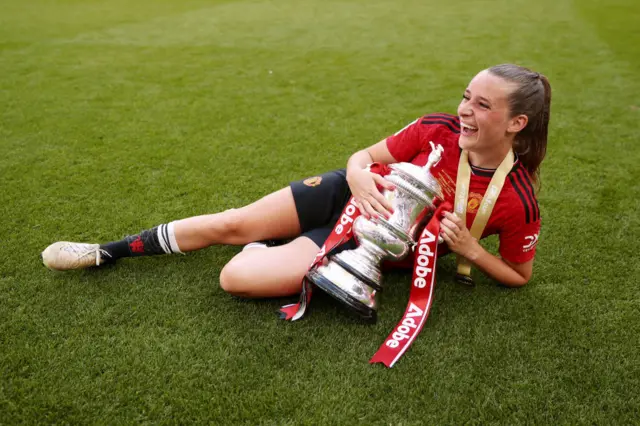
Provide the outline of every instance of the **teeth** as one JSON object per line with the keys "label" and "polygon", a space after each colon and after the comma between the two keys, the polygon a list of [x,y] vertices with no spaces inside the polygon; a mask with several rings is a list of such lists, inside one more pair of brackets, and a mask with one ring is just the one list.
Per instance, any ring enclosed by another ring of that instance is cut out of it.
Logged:
{"label": "teeth", "polygon": [[465,129],[472,131],[478,130],[477,129],[477,127],[475,127],[462,123],[461,124],[462,128]]}

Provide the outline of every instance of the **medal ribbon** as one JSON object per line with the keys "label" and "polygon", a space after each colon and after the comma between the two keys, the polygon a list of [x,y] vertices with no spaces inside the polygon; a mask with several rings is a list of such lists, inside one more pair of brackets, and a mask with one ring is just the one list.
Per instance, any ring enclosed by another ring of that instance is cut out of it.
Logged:
{"label": "medal ribbon", "polygon": [[[476,216],[470,229],[470,233],[476,240],[480,240],[503,186],[507,176],[513,167],[514,161],[514,155],[513,150],[510,150],[494,174],[478,209]],[[471,173],[471,169],[468,158],[468,151],[462,150],[459,161],[456,186],[454,213],[461,219],[464,226],[466,227],[466,214]],[[471,264],[466,258],[457,255],[457,280],[466,284],[473,285],[473,281],[471,277]]]}
{"label": "medal ribbon", "polygon": [[418,241],[414,263],[409,300],[404,314],[401,320],[370,360],[370,363],[382,363],[389,368],[393,366],[410,346],[421,331],[429,313],[432,302],[435,285],[438,238],[440,230],[440,222],[443,212],[451,210],[451,204],[446,202],[439,205],[425,228],[422,232]]}

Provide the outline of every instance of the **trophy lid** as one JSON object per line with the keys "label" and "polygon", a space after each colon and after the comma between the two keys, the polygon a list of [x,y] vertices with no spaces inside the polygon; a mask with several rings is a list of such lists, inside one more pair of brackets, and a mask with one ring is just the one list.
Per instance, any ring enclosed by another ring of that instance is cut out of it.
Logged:
{"label": "trophy lid", "polygon": [[390,168],[404,179],[408,184],[429,197],[437,197],[443,199],[442,191],[439,183],[433,176],[427,167],[420,167],[410,163],[396,163],[390,165]]}
{"label": "trophy lid", "polygon": [[430,140],[431,150],[426,164],[423,168],[410,163],[399,163],[391,165],[390,168],[399,174],[421,193],[425,194],[430,197],[444,198],[441,188],[439,184],[430,171],[431,168],[440,161],[442,154],[444,150],[440,144],[436,145]]}

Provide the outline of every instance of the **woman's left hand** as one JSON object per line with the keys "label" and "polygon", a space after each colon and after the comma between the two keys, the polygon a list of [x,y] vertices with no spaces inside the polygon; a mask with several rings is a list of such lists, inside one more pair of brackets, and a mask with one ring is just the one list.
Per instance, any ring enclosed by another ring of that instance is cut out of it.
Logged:
{"label": "woman's left hand", "polygon": [[440,234],[448,246],[451,251],[464,257],[473,262],[480,254],[482,249],[477,240],[473,238],[469,230],[462,224],[462,220],[452,213],[450,212],[445,212],[441,224]]}

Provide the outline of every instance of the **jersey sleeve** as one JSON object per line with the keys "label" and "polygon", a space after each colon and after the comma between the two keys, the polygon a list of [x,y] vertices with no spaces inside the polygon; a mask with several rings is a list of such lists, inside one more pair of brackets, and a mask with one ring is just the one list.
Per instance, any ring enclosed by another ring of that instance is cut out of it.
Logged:
{"label": "jersey sleeve", "polygon": [[513,263],[523,263],[532,260],[535,256],[540,230],[540,219],[533,221],[527,223],[522,214],[513,214],[509,221],[505,224],[499,235],[499,252],[502,258]]}
{"label": "jersey sleeve", "polygon": [[410,162],[417,154],[426,149],[430,150],[429,146],[425,147],[424,141],[428,137],[429,127],[421,123],[420,117],[394,134],[386,138],[387,147],[392,156],[399,162]]}

